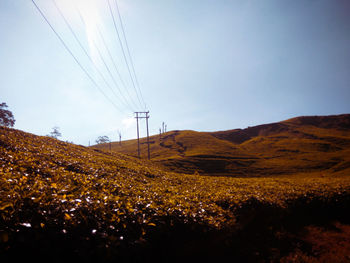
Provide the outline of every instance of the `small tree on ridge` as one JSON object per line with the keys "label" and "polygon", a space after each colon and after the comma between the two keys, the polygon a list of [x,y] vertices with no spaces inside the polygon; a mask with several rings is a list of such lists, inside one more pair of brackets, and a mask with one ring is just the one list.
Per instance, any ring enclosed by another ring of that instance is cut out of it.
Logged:
{"label": "small tree on ridge", "polygon": [[111,141],[110,140],[108,136],[99,136],[97,140],[96,141],[97,144],[107,143]]}
{"label": "small tree on ridge", "polygon": [[57,138],[62,136],[61,132],[59,131],[59,127],[56,126],[52,128],[53,130],[48,136],[53,138],[57,139]]}
{"label": "small tree on ridge", "polygon": [[11,127],[13,127],[15,123],[15,120],[13,115],[11,111],[7,110],[8,107],[6,103],[4,102],[0,104],[0,126]]}

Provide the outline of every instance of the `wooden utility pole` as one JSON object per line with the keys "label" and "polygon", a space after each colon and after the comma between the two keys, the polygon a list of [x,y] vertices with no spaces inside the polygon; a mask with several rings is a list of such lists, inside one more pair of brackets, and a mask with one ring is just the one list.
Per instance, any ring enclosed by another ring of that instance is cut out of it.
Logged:
{"label": "wooden utility pole", "polygon": [[137,133],[138,147],[138,158],[140,158],[140,150],[139,135],[139,124],[138,119],[141,118],[137,115],[141,112],[134,112],[136,113],[137,127]]}
{"label": "wooden utility pole", "polygon": [[148,121],[149,117],[148,113],[150,112],[146,112],[146,122],[147,134],[147,138],[148,154],[148,160],[150,160],[150,147],[149,136]]}
{"label": "wooden utility pole", "polygon": [[[136,116],[137,124],[137,130],[138,148],[138,156],[140,159],[140,149],[139,132],[139,124],[138,119],[146,119],[147,136],[148,154],[148,159],[150,159],[150,148],[149,135],[148,120],[150,116],[148,115],[149,113],[149,111],[145,112],[135,112]],[[145,116],[139,116],[139,114],[145,114]]]}
{"label": "wooden utility pole", "polygon": [[119,137],[119,144],[121,147],[121,133],[122,132],[118,131]]}

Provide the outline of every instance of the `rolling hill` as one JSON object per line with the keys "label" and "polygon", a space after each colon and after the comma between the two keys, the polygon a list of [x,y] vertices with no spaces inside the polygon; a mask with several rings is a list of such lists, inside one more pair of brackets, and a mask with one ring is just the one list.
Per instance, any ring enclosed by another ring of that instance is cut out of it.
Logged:
{"label": "rolling hill", "polygon": [[[203,175],[253,177],[257,176],[292,175],[303,173],[317,173],[324,172],[328,174],[340,175],[350,171],[350,114],[343,115],[298,117],[280,122],[233,130],[213,132],[179,131],[171,131],[161,135],[150,136],[151,160],[170,170],[189,174],[198,173]],[[112,151],[118,152],[137,157],[137,140],[123,141],[121,146],[116,141],[111,144]],[[147,158],[147,145],[146,138],[141,138],[142,158]],[[92,146],[95,149],[108,150],[110,146],[106,144]]]}
{"label": "rolling hill", "polygon": [[[350,180],[348,166],[348,114],[340,120],[338,116],[328,123],[322,120],[323,127],[303,123],[304,119],[297,118],[276,124],[239,130],[211,133],[201,133],[190,131],[173,131],[153,140],[155,163],[116,152],[80,146],[43,136],[38,136],[18,130],[0,127],[0,262],[19,262],[34,260],[38,262],[65,262],[69,261],[86,262],[178,262],[185,259],[195,262],[225,262],[331,262],[347,262],[350,250],[349,239]],[[216,159],[229,161],[234,167],[245,167],[247,174],[238,178],[230,176],[202,176],[198,174],[186,174],[167,171],[182,165],[181,160],[189,167],[181,168],[188,173],[194,167],[204,170],[209,168],[201,164],[213,160],[214,168]],[[293,167],[292,157],[301,164],[290,173],[297,176],[286,176],[288,167]],[[275,175],[257,171],[268,163],[270,171],[279,171]],[[331,156],[338,158],[330,167],[321,162]],[[306,166],[313,160],[325,166],[315,167]],[[132,151],[135,143],[130,141],[122,144]],[[260,177],[253,177],[248,172],[255,171]],[[288,159],[288,153],[294,155]],[[272,159],[278,159],[275,165]]]}

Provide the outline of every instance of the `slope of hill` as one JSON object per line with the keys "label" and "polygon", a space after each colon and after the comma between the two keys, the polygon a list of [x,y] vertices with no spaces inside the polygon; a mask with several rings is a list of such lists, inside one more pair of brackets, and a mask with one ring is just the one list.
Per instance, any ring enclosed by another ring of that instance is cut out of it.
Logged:
{"label": "slope of hill", "polygon": [[[190,174],[197,173],[207,175],[242,176],[292,175],[302,173],[311,173],[344,174],[350,172],[350,113],[345,115],[300,117],[280,122],[233,130],[215,132],[171,131],[161,136],[157,135],[150,138],[152,160],[171,170]],[[123,141],[121,146],[117,143],[112,143],[112,150],[126,154],[136,156],[137,150],[137,140]],[[146,138],[141,138],[142,157],[146,159]],[[97,145],[93,148],[102,149],[107,149],[108,145]]]}
{"label": "slope of hill", "polygon": [[[227,258],[232,262],[278,262],[284,258],[288,260],[298,254],[312,261],[321,257],[326,258],[330,256],[326,248],[322,247],[306,234],[305,229],[324,237],[326,232],[312,226],[327,226],[334,220],[340,220],[338,237],[331,236],[336,246],[331,247],[340,251],[336,258],[343,263],[350,249],[339,242],[348,231],[345,223],[349,222],[350,194],[350,177],[311,176],[303,177],[237,178],[188,175],[163,171],[157,165],[117,153],[110,153],[66,143],[47,137],[40,137],[17,130],[0,127],[0,262],[20,262],[32,260],[46,262],[65,262],[69,260],[80,262],[178,262],[185,258],[194,262],[211,260],[220,262]],[[192,145],[184,152],[197,155],[208,150],[208,145]],[[220,147],[221,151],[229,150],[241,158],[246,157],[225,141],[226,148]],[[186,132],[182,141],[188,145],[188,136],[198,137],[196,132]],[[221,140],[208,134],[207,140]],[[315,249],[318,254],[309,254],[309,248]],[[174,150],[174,155],[181,153]]]}

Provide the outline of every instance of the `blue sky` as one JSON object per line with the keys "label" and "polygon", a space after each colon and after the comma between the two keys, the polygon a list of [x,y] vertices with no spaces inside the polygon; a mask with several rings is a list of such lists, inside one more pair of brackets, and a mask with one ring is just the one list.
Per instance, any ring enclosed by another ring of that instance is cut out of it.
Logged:
{"label": "blue sky", "polygon": [[[350,113],[350,2],[345,0],[297,0],[293,1],[275,0],[168,0],[118,0],[132,59],[144,101],[150,111],[150,134],[157,134],[163,120],[167,124],[168,130],[183,129],[210,131],[239,128],[277,121],[303,115],[325,115]],[[0,100],[7,103],[16,118],[15,128],[40,135],[47,135],[55,125],[61,128],[62,139],[85,145],[92,144],[99,135],[107,135],[113,140],[118,140],[118,129],[122,134],[122,139],[136,138],[136,129],[132,111],[145,109],[139,103],[127,69],[108,8],[108,0],[56,0],[57,4],[67,19],[94,63],[87,57],[74,38],[51,0],[35,0],[75,56],[110,100],[104,96],[81,69],[37,11],[30,0],[0,0]],[[122,78],[118,77],[111,60],[96,29],[96,23],[101,30]],[[98,54],[97,48],[101,53],[122,93],[117,88]],[[109,1],[117,18],[114,0]],[[141,135],[145,136],[145,126],[142,122]],[[118,111],[110,101],[123,111]],[[83,19],[79,17],[77,10],[81,12]],[[105,82],[97,70],[105,77]],[[123,96],[128,103],[123,104]]]}

